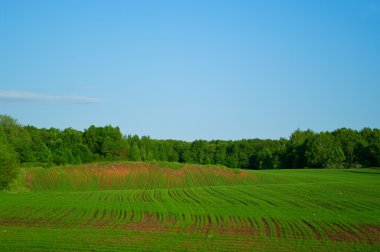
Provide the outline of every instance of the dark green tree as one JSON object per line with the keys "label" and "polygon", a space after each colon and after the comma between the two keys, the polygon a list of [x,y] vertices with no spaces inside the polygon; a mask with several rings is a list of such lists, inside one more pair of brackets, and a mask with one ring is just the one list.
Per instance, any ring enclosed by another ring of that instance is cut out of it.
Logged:
{"label": "dark green tree", "polygon": [[293,132],[287,144],[287,151],[286,149],[287,154],[286,161],[287,165],[286,166],[290,168],[304,168],[307,164],[306,155],[306,148],[307,140],[312,138],[313,137],[315,133],[314,132],[310,130],[302,131],[298,129],[294,132]]}

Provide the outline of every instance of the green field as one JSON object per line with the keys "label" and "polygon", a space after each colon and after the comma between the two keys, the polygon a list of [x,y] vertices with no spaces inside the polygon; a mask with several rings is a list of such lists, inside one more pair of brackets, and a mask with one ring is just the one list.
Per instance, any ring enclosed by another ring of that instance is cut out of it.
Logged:
{"label": "green field", "polygon": [[260,171],[235,170],[214,166],[184,165],[173,163],[110,163],[54,168],[34,168],[23,174],[13,187],[14,191],[0,193],[0,251],[124,251],[128,250],[167,251],[321,251],[380,251],[380,169],[275,170]]}

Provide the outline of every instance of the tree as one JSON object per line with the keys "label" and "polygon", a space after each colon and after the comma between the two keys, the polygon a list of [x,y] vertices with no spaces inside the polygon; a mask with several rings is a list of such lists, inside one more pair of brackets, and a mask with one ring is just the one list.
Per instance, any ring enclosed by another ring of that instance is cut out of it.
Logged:
{"label": "tree", "polygon": [[365,128],[360,131],[361,139],[360,147],[359,147],[357,152],[359,153],[360,159],[363,164],[368,167],[373,167],[380,166],[380,129],[375,129]]}
{"label": "tree", "polygon": [[31,162],[33,158],[31,147],[32,141],[29,134],[22,126],[18,124],[16,120],[9,116],[5,115],[0,115],[0,128],[3,133],[3,137],[7,144],[11,146],[18,154],[19,160],[22,162]]}
{"label": "tree", "polygon": [[343,128],[330,132],[322,132],[317,134],[310,130],[303,131],[299,129],[292,133],[289,140],[282,138],[278,140],[264,139],[246,139],[235,141],[212,140],[214,141],[198,140],[191,142],[172,140],[156,140],[146,136],[140,138],[136,135],[123,136],[118,127],[107,126],[103,127],[91,126],[83,132],[70,128],[62,130],[53,128],[47,129],[19,125],[15,119],[6,115],[0,115],[0,135],[2,171],[5,177],[12,177],[9,169],[3,167],[13,167],[18,164],[23,165],[27,163],[46,166],[65,164],[74,164],[85,163],[100,160],[122,160],[145,161],[150,160],[205,164],[218,164],[233,167],[256,169],[296,168],[315,167],[361,167],[380,166],[380,129],[364,128],[360,131]]}
{"label": "tree", "polygon": [[313,137],[315,133],[314,132],[310,130],[302,131],[298,129],[290,135],[290,139],[287,144],[287,157],[286,164],[287,162],[287,167],[292,168],[303,168],[305,167],[307,162],[305,157],[306,151],[306,146],[307,140],[312,138]]}
{"label": "tree", "polygon": [[307,166],[317,168],[330,168],[332,167],[337,168],[342,166],[345,159],[344,154],[338,142],[334,138],[331,133],[327,132],[322,132],[315,135],[311,138],[306,141],[306,152],[305,154]]}
{"label": "tree", "polygon": [[208,164],[212,162],[208,153],[208,142],[204,140],[195,140],[191,145],[191,150],[194,154],[195,158],[195,162],[201,164]]}
{"label": "tree", "polygon": [[17,167],[18,163],[17,154],[12,148],[0,142],[0,189],[6,189],[11,181],[14,179],[17,174]]}
{"label": "tree", "polygon": [[229,167],[234,168],[238,168],[239,162],[239,149],[238,145],[234,142],[230,142],[228,148],[227,146],[227,150],[226,165]]}
{"label": "tree", "polygon": [[114,160],[119,159],[126,156],[126,144],[122,134],[120,131],[119,127],[113,127],[110,125],[103,127],[96,127],[92,125],[84,132],[83,137],[84,142],[97,159],[103,159]]}
{"label": "tree", "polygon": [[179,161],[185,163],[196,163],[196,158],[195,154],[191,149],[190,143],[189,145],[185,146],[184,147],[181,152],[179,156]]}
{"label": "tree", "polygon": [[239,162],[238,167],[245,168],[249,168],[250,166],[250,157],[255,151],[255,147],[253,142],[248,140],[242,139],[244,140],[237,141],[236,144],[238,144],[239,153],[239,157],[238,158]]}
{"label": "tree", "polygon": [[361,140],[361,137],[358,131],[350,129],[345,128],[341,128],[341,129],[336,130],[332,133],[335,138],[339,143],[342,150],[345,156],[345,160],[344,162],[346,167],[356,167],[360,165],[359,162],[359,157],[357,151],[358,148]]}
{"label": "tree", "polygon": [[137,144],[134,144],[131,148],[129,159],[132,161],[141,161],[141,153],[139,148]]}
{"label": "tree", "polygon": [[92,160],[92,154],[86,144],[84,143],[83,138],[83,133],[80,131],[71,128],[67,128],[61,132],[62,145],[66,147],[67,148],[71,149],[72,159],[73,157],[72,162],[73,164],[77,164],[91,162]]}
{"label": "tree", "polygon": [[35,163],[43,165],[50,165],[52,162],[52,155],[51,150],[47,147],[46,142],[44,137],[46,136],[45,132],[46,131],[42,129],[38,129],[35,127],[31,126],[27,126],[25,127],[24,127],[29,134],[32,140],[31,146],[30,149],[30,156],[27,158],[28,162]]}
{"label": "tree", "polygon": [[215,141],[216,148],[215,149],[214,158],[214,162],[215,164],[226,165],[226,161],[227,153],[228,144],[224,141]]}

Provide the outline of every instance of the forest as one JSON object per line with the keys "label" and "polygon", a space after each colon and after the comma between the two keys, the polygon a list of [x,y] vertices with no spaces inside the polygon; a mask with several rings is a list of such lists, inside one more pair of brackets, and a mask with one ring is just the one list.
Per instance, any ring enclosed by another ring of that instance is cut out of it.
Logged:
{"label": "forest", "polygon": [[114,127],[110,125],[102,127],[92,126],[82,132],[71,128],[62,130],[54,128],[38,128],[29,125],[25,126],[19,124],[17,120],[7,115],[0,115],[0,188],[6,188],[10,181],[17,175],[18,167],[25,167],[40,166],[45,167],[106,161],[163,161],[198,164],[210,164],[221,165],[232,168],[258,169],[311,168],[347,168],[380,167],[380,129],[363,128],[360,131],[346,128],[342,128],[329,132],[314,132],[310,129],[306,130],[297,129],[287,138],[281,138],[277,140],[267,139],[245,139],[233,141],[215,140],[210,141],[198,140],[191,142],[176,140],[160,140],[152,139],[148,136],[123,135],[119,127]]}

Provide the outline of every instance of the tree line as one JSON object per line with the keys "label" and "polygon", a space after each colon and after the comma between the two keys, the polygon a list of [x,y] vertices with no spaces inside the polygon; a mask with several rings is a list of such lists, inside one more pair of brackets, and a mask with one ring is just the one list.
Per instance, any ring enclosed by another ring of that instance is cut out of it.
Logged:
{"label": "tree line", "polygon": [[344,128],[338,129],[332,132],[321,132],[317,133],[310,130],[296,129],[288,139],[282,138],[277,140],[265,139],[245,139],[234,141],[214,140],[210,141],[200,140],[190,142],[175,140],[158,140],[145,136],[130,135],[124,136],[118,127],[109,126],[97,127],[93,125],[83,131],[68,128],[63,130],[52,128],[48,129],[31,126],[23,126],[10,116],[0,114],[0,188],[4,188],[17,173],[16,167],[23,166],[42,166],[46,167],[58,165],[78,164],[101,161],[166,161],[186,163],[222,165],[233,168],[259,169],[304,168],[319,168],[380,167],[380,129],[364,128],[360,131]]}

